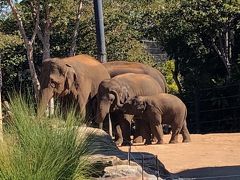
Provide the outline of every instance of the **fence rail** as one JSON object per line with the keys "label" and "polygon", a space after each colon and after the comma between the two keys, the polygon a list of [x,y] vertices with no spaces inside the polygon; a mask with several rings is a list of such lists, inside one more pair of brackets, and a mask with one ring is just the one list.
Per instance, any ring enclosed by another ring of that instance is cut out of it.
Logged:
{"label": "fence rail", "polygon": [[188,109],[188,124],[189,128],[192,133],[199,133],[222,132],[236,132],[240,131],[240,83],[238,84],[232,84],[219,87],[211,88],[198,89],[194,91],[188,91],[183,94],[183,99]]}

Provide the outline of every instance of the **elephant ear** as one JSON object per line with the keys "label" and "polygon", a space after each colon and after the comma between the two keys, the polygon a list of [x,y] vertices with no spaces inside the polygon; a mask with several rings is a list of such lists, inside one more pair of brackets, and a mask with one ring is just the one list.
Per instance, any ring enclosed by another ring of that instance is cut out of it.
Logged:
{"label": "elephant ear", "polygon": [[77,79],[75,70],[73,69],[71,65],[67,64],[66,63],[67,68],[65,76],[65,89],[69,90],[73,92],[73,94],[76,94],[78,87]]}
{"label": "elephant ear", "polygon": [[136,109],[142,112],[145,111],[146,107],[146,102],[140,97],[134,97],[132,100],[132,104],[133,104],[135,108],[136,106]]}

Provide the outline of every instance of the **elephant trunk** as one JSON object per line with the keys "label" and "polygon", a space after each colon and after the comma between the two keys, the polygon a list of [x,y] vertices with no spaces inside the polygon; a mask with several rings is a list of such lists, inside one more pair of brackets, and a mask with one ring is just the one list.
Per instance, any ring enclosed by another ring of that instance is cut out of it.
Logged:
{"label": "elephant trunk", "polygon": [[115,99],[116,99],[116,104],[118,107],[122,107],[123,105],[120,100],[118,93],[115,91],[111,91],[111,94],[113,94]]}
{"label": "elephant trunk", "polygon": [[97,123],[99,123],[99,129],[103,129],[103,122],[106,117],[108,117],[108,126],[109,134],[112,138],[113,134],[112,136],[112,123],[109,111],[108,112],[104,111],[106,112],[98,111],[99,112],[101,113],[98,113],[97,119]]}
{"label": "elephant trunk", "polygon": [[100,124],[100,123],[104,123],[103,122],[110,110],[110,104],[111,106],[110,102],[108,102],[100,101],[102,102],[98,102],[97,107],[97,115],[96,122]]}
{"label": "elephant trunk", "polygon": [[53,96],[54,95],[53,90],[52,88],[46,88],[42,90],[41,90],[40,94],[40,98],[38,108],[38,116],[42,116],[44,113],[47,107],[50,100]]}

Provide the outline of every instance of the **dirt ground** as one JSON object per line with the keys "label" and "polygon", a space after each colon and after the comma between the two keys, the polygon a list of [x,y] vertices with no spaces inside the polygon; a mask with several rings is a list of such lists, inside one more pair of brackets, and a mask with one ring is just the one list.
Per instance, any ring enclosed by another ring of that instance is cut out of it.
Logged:
{"label": "dirt ground", "polygon": [[[205,134],[207,135],[193,134],[191,136],[192,142],[188,143],[168,144],[166,143],[170,140],[170,135],[164,135],[164,139],[166,144],[160,145],[132,146],[132,152],[146,152],[151,153],[157,155],[159,160],[164,164],[167,170],[179,176],[184,178],[203,179],[228,179],[240,180],[240,133],[220,133],[218,134]],[[124,151],[128,151],[128,147],[120,147],[120,149]],[[179,140],[181,141],[181,137]]]}

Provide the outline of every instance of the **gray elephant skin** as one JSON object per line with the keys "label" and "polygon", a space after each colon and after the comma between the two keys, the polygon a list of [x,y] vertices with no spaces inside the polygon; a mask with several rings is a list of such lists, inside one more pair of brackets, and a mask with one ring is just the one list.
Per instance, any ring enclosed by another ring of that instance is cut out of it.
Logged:
{"label": "gray elephant skin", "polygon": [[[111,79],[105,80],[100,83],[97,95],[97,122],[102,124],[105,118],[108,113],[116,111],[123,114],[121,110],[125,102],[135,96],[144,95],[152,95],[157,94],[163,91],[159,83],[150,76],[145,74],[126,73],[116,76]],[[116,144],[121,145],[123,141],[130,142],[130,125],[129,121],[124,118],[124,115],[122,115],[123,119],[120,120],[121,133],[123,137],[118,137]]]}
{"label": "gray elephant skin", "polygon": [[[109,62],[103,63],[104,66],[107,70],[112,78],[118,75],[128,73],[142,74],[146,74],[150,76],[158,82],[164,92],[167,93],[167,84],[165,78],[162,73],[158,70],[148,65],[141,63],[137,62],[117,61],[111,61]],[[116,124],[120,123],[121,125],[114,126],[118,129],[113,129],[115,130],[117,139],[119,138],[117,137],[122,137],[122,128],[128,128],[128,125],[127,125],[122,122],[130,122],[133,117],[132,116],[119,114],[117,111],[111,113],[111,117],[113,124],[115,123]],[[138,123],[138,121],[135,121],[135,130],[136,134],[142,134],[144,130],[142,129],[141,124]],[[134,138],[134,143],[140,143],[142,142],[142,138],[140,135],[138,138]],[[123,118],[123,120],[120,119]],[[106,122],[105,125],[107,125]],[[109,121],[104,121],[107,122]]]}
{"label": "gray elephant skin", "polygon": [[144,122],[144,127],[149,128],[148,132],[149,132],[147,137],[143,137],[146,139],[146,143],[149,144],[151,143],[151,133],[157,139],[157,143],[162,144],[163,142],[163,133],[162,124],[167,124],[171,125],[172,129],[172,135],[169,143],[178,143],[178,134],[181,133],[183,137],[183,142],[189,142],[191,141],[189,132],[187,128],[186,115],[187,117],[187,109],[184,103],[177,97],[173,95],[164,93],[158,93],[160,94],[149,96],[138,96],[131,99],[127,102],[123,106],[124,113],[135,115],[141,115]]}
{"label": "gray elephant skin", "polygon": [[142,63],[136,62],[118,61],[111,61],[109,62],[103,63],[104,66],[110,74],[111,78],[121,74],[129,73],[142,74],[146,74],[150,76],[157,81],[163,90],[163,92],[167,93],[167,84],[164,75],[158,70],[148,65]]}
{"label": "gray elephant skin", "polygon": [[101,81],[110,78],[109,74],[103,65],[98,61],[92,57],[84,54],[71,57],[63,58],[52,58],[48,59],[43,62],[42,67],[40,78],[40,82],[41,86],[40,93],[39,109],[38,114],[42,115],[46,108],[49,101],[52,97],[71,97],[71,103],[73,103],[72,100],[76,101],[80,112],[85,114],[86,110],[86,104],[96,96],[98,89],[98,87]]}

